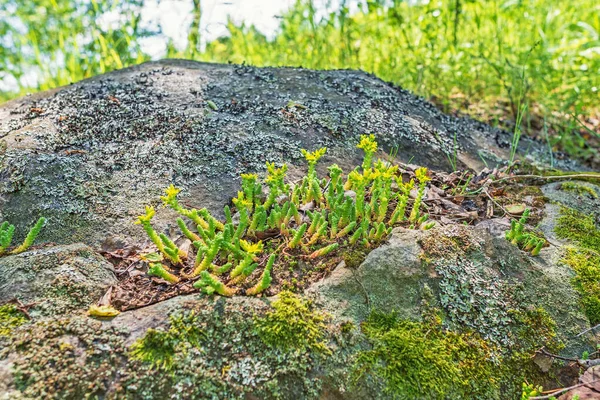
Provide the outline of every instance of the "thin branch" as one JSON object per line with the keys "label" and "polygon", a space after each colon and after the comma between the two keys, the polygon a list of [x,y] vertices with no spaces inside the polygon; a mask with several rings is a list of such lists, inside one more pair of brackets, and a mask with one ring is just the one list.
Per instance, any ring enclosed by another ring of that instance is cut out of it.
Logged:
{"label": "thin branch", "polygon": [[580,178],[589,179],[594,179],[600,181],[600,174],[573,174],[569,175],[551,175],[547,176],[535,175],[515,175],[503,178],[492,182],[492,184],[502,183],[503,182],[512,180],[525,179],[553,180],[572,179],[582,179]]}
{"label": "thin branch", "polygon": [[600,324],[597,325],[592,327],[588,329],[587,329],[575,336],[576,338],[581,336],[588,332],[593,331],[598,328],[600,327]]}
{"label": "thin branch", "polygon": [[552,398],[569,391],[576,388],[583,386],[590,385],[600,380],[600,379],[595,379],[595,380],[588,382],[581,383],[573,386],[554,391],[550,394],[543,396],[529,397],[529,400],[543,400]]}
{"label": "thin branch", "polygon": [[542,348],[537,351],[537,352],[541,352],[542,354],[552,358],[559,359],[565,361],[575,362],[579,362],[579,360],[574,358],[568,358],[556,355],[553,354],[548,352],[542,347]]}

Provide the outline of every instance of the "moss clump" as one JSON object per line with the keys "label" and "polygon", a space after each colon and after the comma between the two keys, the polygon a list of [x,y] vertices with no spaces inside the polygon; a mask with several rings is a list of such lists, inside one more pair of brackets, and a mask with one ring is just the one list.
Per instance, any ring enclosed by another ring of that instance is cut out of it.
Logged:
{"label": "moss clump", "polygon": [[589,186],[580,183],[574,182],[565,182],[560,185],[561,190],[573,192],[580,196],[586,195],[593,199],[598,199],[598,194],[595,189]]}
{"label": "moss clump", "polygon": [[597,325],[600,321],[600,255],[582,248],[569,248],[562,260],[576,272],[576,276],[572,279],[572,283],[575,288],[581,295],[581,303],[589,320],[592,325]]}
{"label": "moss clump", "polygon": [[600,323],[600,230],[596,227],[592,215],[585,215],[573,209],[563,207],[555,231],[560,238],[569,239],[576,243],[577,247],[568,249],[562,260],[577,273],[572,280],[572,284],[581,296],[581,303],[591,324],[595,325]]}
{"label": "moss clump", "polygon": [[517,339],[517,346],[518,352],[529,354],[536,351],[542,345],[551,351],[557,352],[564,348],[564,344],[559,339],[556,332],[556,323],[544,308],[540,307],[531,307],[529,308],[511,312],[514,322],[514,332]]}
{"label": "moss clump", "polygon": [[400,398],[478,398],[494,398],[493,393],[498,390],[498,383],[496,379],[496,366],[492,361],[493,347],[473,332],[458,333],[444,330],[440,324],[416,322],[400,319],[394,314],[385,314],[373,312],[362,325],[362,330],[373,347],[369,350],[360,352],[355,363],[354,379],[357,383],[368,374],[383,379],[386,394]]}
{"label": "moss clump", "polygon": [[347,268],[351,268],[354,269],[359,267],[363,262],[366,258],[368,254],[368,250],[366,249],[360,248],[360,246],[355,247],[347,249],[343,254],[343,259],[345,263]]}
{"label": "moss clump", "polygon": [[600,230],[596,227],[593,216],[583,214],[573,209],[562,206],[555,231],[560,238],[572,240],[576,242],[581,247],[600,253]]}
{"label": "moss clump", "polygon": [[173,358],[177,352],[185,354],[189,348],[198,347],[204,336],[203,332],[197,327],[195,314],[193,312],[186,315],[179,314],[170,316],[170,326],[168,330],[156,329],[148,329],[145,336],[134,343],[130,349],[130,358],[150,364],[151,368],[170,370],[173,365]]}
{"label": "moss clump", "polygon": [[26,323],[27,319],[25,315],[13,304],[5,304],[0,306],[0,337],[5,336],[9,336],[13,329]]}
{"label": "moss clump", "polygon": [[[168,350],[172,352],[172,367],[168,370],[156,368],[153,364],[129,359],[121,371],[115,394],[108,398],[137,400],[166,399],[244,399],[248,398],[269,399],[317,399],[321,391],[323,370],[333,371],[330,376],[338,377],[331,366],[336,357],[341,357],[340,353],[330,356],[309,348],[290,351],[265,345],[255,326],[253,315],[268,310],[267,305],[259,301],[231,302],[220,298],[214,301],[205,298],[201,305],[192,306],[195,313],[194,325],[203,332],[198,341],[190,343],[185,333]],[[247,307],[254,303],[256,308]]]}
{"label": "moss clump", "polygon": [[288,291],[282,291],[272,305],[274,310],[267,312],[264,317],[255,319],[255,328],[262,340],[269,346],[287,349],[292,347],[303,350],[308,348],[327,353],[331,352],[323,340],[326,334],[326,326],[324,322],[328,316],[313,309],[312,303]]}

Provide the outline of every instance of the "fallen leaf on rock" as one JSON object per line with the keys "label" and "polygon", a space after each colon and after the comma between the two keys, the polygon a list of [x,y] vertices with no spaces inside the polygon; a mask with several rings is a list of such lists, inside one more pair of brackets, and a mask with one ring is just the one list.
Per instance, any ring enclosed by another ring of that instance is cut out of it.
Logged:
{"label": "fallen leaf on rock", "polygon": [[516,215],[522,215],[526,208],[526,205],[522,203],[518,203],[520,204],[512,204],[505,206],[506,211],[511,214]]}
{"label": "fallen leaf on rock", "polygon": [[121,313],[120,312],[111,306],[103,306],[91,305],[88,311],[88,315],[91,317],[104,318],[111,318],[116,316]]}

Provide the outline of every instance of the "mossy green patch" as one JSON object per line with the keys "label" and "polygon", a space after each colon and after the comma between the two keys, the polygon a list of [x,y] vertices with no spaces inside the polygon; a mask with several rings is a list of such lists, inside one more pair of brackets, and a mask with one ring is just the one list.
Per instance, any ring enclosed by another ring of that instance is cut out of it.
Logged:
{"label": "mossy green patch", "polygon": [[343,256],[344,261],[346,265],[346,267],[351,268],[358,268],[366,258],[368,254],[368,250],[363,248],[359,246],[348,248],[348,249],[344,251]]}
{"label": "mossy green patch", "polygon": [[87,318],[83,319],[60,319],[39,321],[14,331],[7,349],[16,355],[12,370],[15,386],[22,393],[24,398],[69,399],[88,399],[105,398],[108,387],[115,378],[124,361],[123,334],[114,329],[101,330],[99,322]]}
{"label": "mossy green patch", "polygon": [[25,315],[13,304],[5,304],[0,306],[0,337],[5,336],[9,336],[13,329],[26,323],[27,319]]}
{"label": "mossy green patch", "polygon": [[576,210],[564,207],[561,210],[555,229],[558,237],[575,241],[578,245],[585,248],[596,252],[600,252],[600,230],[595,226],[594,218],[590,215],[586,215],[581,213]]}
{"label": "mossy green patch", "polygon": [[573,269],[577,275],[572,279],[572,283],[581,296],[581,303],[589,320],[592,325],[597,325],[600,321],[600,254],[581,248],[569,248],[562,260]]}
{"label": "mossy green patch", "polygon": [[598,199],[598,194],[594,188],[590,186],[585,185],[581,183],[573,182],[568,181],[561,184],[559,189],[563,190],[573,192],[580,196],[587,196],[594,199]]}
{"label": "mossy green patch", "polygon": [[259,335],[266,344],[273,347],[287,349],[294,347],[303,350],[309,348],[327,353],[331,352],[323,340],[326,333],[326,326],[324,322],[329,316],[314,309],[310,301],[288,291],[282,291],[272,305],[274,310],[268,312],[262,317],[255,319],[255,328]]}
{"label": "mossy green patch", "polygon": [[555,229],[556,233],[560,238],[569,239],[576,243],[578,247],[568,248],[562,260],[575,271],[576,275],[572,280],[572,284],[581,296],[581,303],[592,326],[600,323],[600,231],[596,226],[592,216],[583,214],[573,209],[563,207]]}
{"label": "mossy green patch", "polygon": [[401,398],[442,398],[481,397],[494,398],[493,393],[499,389],[492,357],[495,348],[475,333],[470,332],[460,333],[444,330],[440,324],[431,324],[399,319],[393,314],[381,314],[374,311],[362,325],[362,330],[372,345],[372,349],[359,353],[356,362],[355,379],[360,380],[367,374],[372,374],[385,381],[385,391],[391,396]]}
{"label": "mossy green patch", "polygon": [[201,341],[204,337],[203,332],[198,328],[195,314],[192,312],[186,315],[180,314],[170,316],[170,326],[168,330],[156,329],[149,329],[144,337],[135,342],[130,349],[130,355],[132,359],[138,360],[150,364],[151,368],[170,370],[173,365],[173,358],[176,352],[186,353],[190,348],[199,346]]}
{"label": "mossy green patch", "polygon": [[425,303],[422,321],[413,321],[399,318],[395,313],[386,314],[374,311],[361,326],[371,348],[357,353],[352,374],[352,383],[358,387],[373,381],[379,381],[387,398],[412,399],[493,399],[516,398],[521,390],[520,383],[527,379],[536,383],[545,382],[546,377],[532,361],[532,354],[543,345],[551,351],[559,351],[562,347],[555,330],[556,324],[544,309],[540,307],[513,312],[514,344],[509,348],[484,339],[479,333],[469,329],[451,330],[444,326],[440,310]]}

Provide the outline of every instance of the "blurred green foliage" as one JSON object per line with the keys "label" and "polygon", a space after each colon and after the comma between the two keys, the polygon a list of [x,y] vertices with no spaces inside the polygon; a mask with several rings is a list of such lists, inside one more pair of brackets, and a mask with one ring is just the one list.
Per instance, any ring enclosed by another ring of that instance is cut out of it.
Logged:
{"label": "blurred green foliage", "polygon": [[[201,0],[186,0],[193,4],[187,48],[179,49],[168,41],[165,56],[191,58],[206,61],[245,63],[260,66],[299,66],[318,69],[348,68],[365,70],[432,100],[448,112],[464,112],[491,123],[510,125],[523,105],[528,105],[523,124],[524,131],[549,141],[550,145],[587,158],[600,160],[595,146],[600,138],[600,4],[595,0],[562,1],[556,0],[426,0],[414,1],[384,0],[362,2],[357,12],[350,12],[349,1],[343,0],[337,9],[324,13],[309,0],[300,0],[282,16],[277,35],[270,40],[254,27],[228,21],[229,36],[201,45]],[[149,59],[139,47],[140,39],[161,32],[140,26],[139,11],[145,0],[34,0],[15,6],[20,0],[5,0],[6,4],[0,6],[0,71],[18,78],[32,69],[41,71],[37,84],[32,87],[22,86],[21,91],[42,90]],[[94,21],[107,12],[120,13],[117,26],[102,28]],[[0,98],[9,98],[19,93],[0,93]]]}
{"label": "blurred green foliage", "polygon": [[[6,99],[25,92],[44,90],[71,83],[92,76],[148,60],[148,56],[141,51],[139,43],[140,39],[159,32],[140,28],[140,10],[145,0],[2,0],[0,4],[0,79],[15,78],[20,83],[20,93],[0,92],[0,99]],[[99,19],[104,16],[117,13],[116,23],[100,24]]]}

